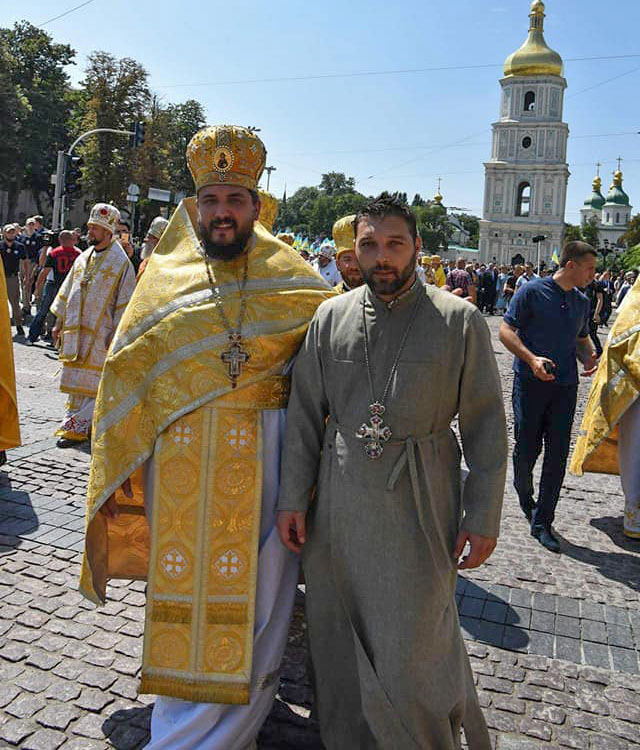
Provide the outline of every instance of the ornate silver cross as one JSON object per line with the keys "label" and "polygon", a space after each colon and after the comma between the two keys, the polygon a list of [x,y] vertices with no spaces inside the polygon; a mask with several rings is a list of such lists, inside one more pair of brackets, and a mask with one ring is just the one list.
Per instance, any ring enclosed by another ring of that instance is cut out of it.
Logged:
{"label": "ornate silver cross", "polygon": [[241,343],[242,338],[240,334],[233,333],[229,337],[230,343],[229,347],[220,355],[222,360],[228,366],[228,376],[231,381],[232,388],[236,388],[237,384],[237,379],[242,373],[242,366],[248,362],[250,358],[249,353],[242,348]]}
{"label": "ornate silver cross", "polygon": [[390,428],[384,424],[382,417],[385,411],[384,405],[378,402],[375,402],[368,407],[371,414],[369,422],[362,425],[356,433],[356,437],[366,441],[365,446],[365,453],[371,459],[379,458],[383,454],[384,448],[383,443],[389,441],[392,436],[392,432]]}

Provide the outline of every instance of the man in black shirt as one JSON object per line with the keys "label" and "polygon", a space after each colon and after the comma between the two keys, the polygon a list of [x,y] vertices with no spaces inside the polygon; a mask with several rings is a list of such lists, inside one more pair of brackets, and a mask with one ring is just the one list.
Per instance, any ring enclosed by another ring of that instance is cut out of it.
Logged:
{"label": "man in black shirt", "polygon": [[594,279],[589,285],[582,290],[585,295],[589,300],[590,306],[589,335],[594,345],[597,358],[601,356],[603,348],[598,335],[598,327],[601,321],[601,316],[604,300],[603,288],[599,281]]}
{"label": "man in black shirt", "polygon": [[3,231],[4,241],[0,242],[0,252],[5,272],[8,296],[12,311],[12,315],[17,334],[21,336],[25,336],[22,324],[22,312],[20,306],[20,289],[19,278],[21,262],[27,257],[24,246],[16,241],[17,229],[14,224],[6,224]]}

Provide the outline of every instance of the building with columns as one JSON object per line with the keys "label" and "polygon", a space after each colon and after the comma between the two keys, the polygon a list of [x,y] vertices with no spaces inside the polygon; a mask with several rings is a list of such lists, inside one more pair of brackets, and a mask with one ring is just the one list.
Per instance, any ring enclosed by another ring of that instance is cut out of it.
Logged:
{"label": "building with columns", "polygon": [[613,175],[613,181],[606,197],[601,192],[602,180],[599,174],[594,178],[591,195],[585,200],[581,212],[581,220],[583,224],[593,221],[598,229],[599,246],[622,246],[621,238],[627,231],[631,217],[632,208],[629,197],[622,188],[623,176],[620,166],[621,159],[618,159],[618,168]]}
{"label": "building with columns", "polygon": [[504,76],[500,81],[502,92],[500,118],[493,126],[492,156],[485,164],[485,187],[483,213],[479,233],[479,256],[484,263],[494,260],[501,263],[528,261],[537,262],[538,247],[533,241],[534,237],[544,235],[545,239],[540,245],[540,258],[548,263],[554,251],[560,251],[563,242],[567,186],[569,170],[566,158],[569,129],[563,118],[564,93],[567,86],[563,73],[563,59],[545,43],[544,32],[545,5],[541,0],[534,0],[531,6],[529,32],[525,43],[505,60]]}

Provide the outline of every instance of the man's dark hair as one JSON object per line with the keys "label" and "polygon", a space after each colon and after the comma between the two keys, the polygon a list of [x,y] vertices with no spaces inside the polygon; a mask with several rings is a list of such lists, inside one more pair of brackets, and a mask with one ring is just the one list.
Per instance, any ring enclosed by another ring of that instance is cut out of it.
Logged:
{"label": "man's dark hair", "polygon": [[259,200],[259,195],[257,191],[255,190],[249,189],[253,205],[256,206]]}
{"label": "man's dark hair", "polygon": [[128,221],[124,220],[120,220],[120,222],[119,222],[121,225],[126,227],[127,231],[131,232],[130,231],[130,225]]}
{"label": "man's dark hair", "polygon": [[560,259],[560,267],[564,268],[569,260],[580,261],[589,255],[593,256],[597,258],[597,251],[588,243],[581,241],[574,240],[567,243],[563,247]]}
{"label": "man's dark hair", "polygon": [[41,224],[43,224],[44,219],[42,215],[37,215],[33,217],[34,221],[37,222]]}
{"label": "man's dark hair", "polygon": [[360,221],[366,217],[386,218],[388,216],[395,216],[401,218],[406,222],[414,242],[417,237],[417,229],[415,216],[408,205],[399,198],[397,194],[390,194],[385,191],[378,196],[363,207],[359,209],[353,222],[354,230],[354,236],[357,235],[357,228]]}

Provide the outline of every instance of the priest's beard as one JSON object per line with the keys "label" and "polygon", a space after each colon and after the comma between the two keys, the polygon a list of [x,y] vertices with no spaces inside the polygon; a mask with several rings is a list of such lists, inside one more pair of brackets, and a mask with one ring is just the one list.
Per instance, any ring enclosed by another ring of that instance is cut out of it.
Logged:
{"label": "priest's beard", "polygon": [[[415,272],[416,264],[416,257],[414,254],[410,261],[404,268],[397,270],[384,263],[378,264],[367,270],[361,268],[362,275],[364,280],[371,289],[377,296],[382,295],[387,296],[392,295],[399,291],[407,282]],[[375,278],[375,271],[394,271],[394,277],[385,279]]]}
{"label": "priest's beard", "polygon": [[[253,232],[253,218],[244,225],[239,226],[233,218],[228,218],[223,220],[215,219],[211,220],[206,227],[199,218],[198,223],[203,247],[209,257],[229,261],[243,253],[250,238]],[[229,242],[221,244],[214,242],[212,238],[214,230],[222,224],[231,224],[235,231],[233,237]]]}

